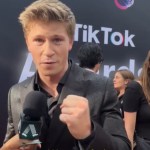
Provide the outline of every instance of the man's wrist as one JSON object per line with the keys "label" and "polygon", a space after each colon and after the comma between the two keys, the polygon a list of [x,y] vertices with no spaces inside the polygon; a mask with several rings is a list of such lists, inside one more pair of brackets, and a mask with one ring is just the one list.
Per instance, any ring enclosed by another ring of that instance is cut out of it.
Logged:
{"label": "man's wrist", "polygon": [[89,145],[94,138],[95,134],[95,128],[93,122],[91,122],[91,128],[92,126],[91,130],[91,134],[85,138],[83,139],[78,140],[78,141],[84,149],[86,149],[88,145]]}

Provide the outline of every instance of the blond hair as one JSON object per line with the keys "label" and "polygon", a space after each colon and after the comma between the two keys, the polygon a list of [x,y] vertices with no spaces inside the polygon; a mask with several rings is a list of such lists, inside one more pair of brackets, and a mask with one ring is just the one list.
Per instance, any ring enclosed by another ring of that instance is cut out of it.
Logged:
{"label": "blond hair", "polygon": [[27,7],[25,9],[20,15],[18,19],[22,26],[24,33],[24,35],[26,35],[30,29],[30,23],[34,22],[39,21],[46,23],[49,23],[53,21],[65,23],[66,25],[66,29],[68,36],[72,39],[74,38],[75,24],[76,24],[75,17],[73,13],[70,8],[63,3],[58,0],[37,0]]}
{"label": "blond hair", "polygon": [[139,78],[140,81],[142,86],[143,90],[148,102],[150,103],[150,50],[149,50],[146,58],[143,64],[142,70],[140,75]]}

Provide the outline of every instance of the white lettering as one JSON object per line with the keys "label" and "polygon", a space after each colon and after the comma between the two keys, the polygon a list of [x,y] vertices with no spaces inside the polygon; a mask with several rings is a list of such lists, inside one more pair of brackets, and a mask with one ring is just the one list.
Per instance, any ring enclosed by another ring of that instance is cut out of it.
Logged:
{"label": "white lettering", "polygon": [[76,24],[75,32],[74,41],[79,41],[79,28],[80,30],[82,28],[82,24]]}
{"label": "white lettering", "polygon": [[109,38],[109,34],[108,33],[112,31],[112,28],[102,27],[101,26],[101,31],[104,31],[104,44],[108,44]]}
{"label": "white lettering", "polygon": [[129,67],[125,66],[123,66],[119,68],[118,69],[118,70],[122,69],[126,69],[130,70],[134,75],[135,64],[135,60],[131,59],[129,61]]}
{"label": "white lettering", "polygon": [[87,36],[88,38],[87,29],[87,25],[85,25],[84,24],[83,29],[85,29],[87,30],[83,30],[83,42],[87,42]]}
{"label": "white lettering", "polygon": [[[76,24],[75,32],[74,41],[80,41],[80,38],[82,41],[80,42],[89,42],[102,43],[103,41],[103,44],[108,44],[112,44],[117,46],[122,44],[126,47],[131,46],[131,47],[135,47],[135,45],[133,41],[133,39],[135,36],[134,34],[130,34],[129,36],[129,31],[127,30],[124,31],[124,34],[120,33],[122,32],[113,31],[113,29],[108,27],[100,27],[100,30],[94,30],[94,27],[91,25],[80,24]],[[101,40],[97,37],[100,37],[101,32],[105,34],[104,35]],[[111,43],[110,42],[111,40]]]}
{"label": "white lettering", "polygon": [[[131,47],[135,47],[135,46],[132,40],[135,35],[133,34],[129,35],[129,31],[127,30],[125,30],[125,39],[124,46],[128,46],[130,43]],[[129,43],[129,44],[128,45],[128,43]]]}
{"label": "white lettering", "polygon": [[104,65],[104,76],[109,77],[110,73],[110,72],[115,71],[115,66],[113,65],[114,66]]}
{"label": "white lettering", "polygon": [[[114,45],[121,45],[123,42],[123,37],[121,33],[119,32],[113,32],[111,36],[111,40]],[[116,37],[118,37],[118,41],[117,42]]]}
{"label": "white lettering", "polygon": [[99,31],[100,30],[94,30],[93,32],[93,27],[89,25],[88,32],[88,42],[92,42],[92,38],[96,43],[100,43],[97,37],[98,36],[96,36]]}
{"label": "white lettering", "polygon": [[30,71],[32,64],[32,57],[30,53],[28,55],[24,66],[20,77],[19,79],[19,83],[20,82],[26,79],[34,74],[34,71]]}

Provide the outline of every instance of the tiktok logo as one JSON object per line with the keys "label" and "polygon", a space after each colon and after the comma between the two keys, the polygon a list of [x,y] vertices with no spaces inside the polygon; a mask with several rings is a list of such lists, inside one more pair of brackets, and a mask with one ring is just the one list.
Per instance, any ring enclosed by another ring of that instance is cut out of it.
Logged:
{"label": "tiktok logo", "polygon": [[115,4],[119,9],[124,10],[128,9],[130,7],[134,4],[134,0],[114,0]]}
{"label": "tiktok logo", "polygon": [[[110,27],[99,27],[98,29],[94,29],[94,26],[85,24],[76,24],[75,35],[74,37],[74,41],[79,42],[77,41],[85,42],[89,42],[102,43],[106,45],[110,45],[111,44],[117,46],[124,45],[122,46],[129,47],[135,47],[135,45],[134,40],[135,34],[130,33],[130,31],[129,30],[125,30],[121,32],[117,31]],[[101,39],[100,40],[100,35],[102,35]]]}

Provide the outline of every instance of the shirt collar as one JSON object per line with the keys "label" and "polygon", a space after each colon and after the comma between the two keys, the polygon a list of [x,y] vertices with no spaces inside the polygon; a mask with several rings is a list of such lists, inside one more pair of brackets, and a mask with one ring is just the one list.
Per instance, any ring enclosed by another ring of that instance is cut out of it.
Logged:
{"label": "shirt collar", "polygon": [[[68,62],[68,68],[64,75],[58,84],[58,87],[60,85],[64,85],[67,79],[70,72],[71,66],[72,66],[72,62],[70,59]],[[40,90],[41,86],[40,88],[39,79],[39,75],[37,70],[35,74],[34,86],[34,90]]]}

